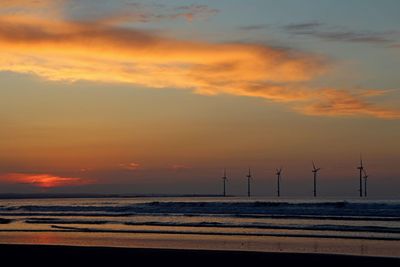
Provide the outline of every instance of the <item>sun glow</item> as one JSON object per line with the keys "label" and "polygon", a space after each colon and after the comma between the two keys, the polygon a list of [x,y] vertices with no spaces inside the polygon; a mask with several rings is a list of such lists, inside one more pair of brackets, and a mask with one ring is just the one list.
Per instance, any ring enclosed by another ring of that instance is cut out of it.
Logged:
{"label": "sun glow", "polygon": [[80,178],[64,177],[48,174],[35,174],[15,173],[11,173],[1,176],[0,175],[0,179],[7,182],[14,183],[30,184],[42,188],[49,188],[69,186],[74,186],[87,184],[90,182],[86,180],[85,181]]}

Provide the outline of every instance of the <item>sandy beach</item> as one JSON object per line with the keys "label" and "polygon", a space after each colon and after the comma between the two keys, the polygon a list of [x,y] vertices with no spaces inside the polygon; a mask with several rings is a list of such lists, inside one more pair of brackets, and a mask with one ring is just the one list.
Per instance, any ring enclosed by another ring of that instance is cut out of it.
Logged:
{"label": "sandy beach", "polygon": [[135,265],[138,263],[144,263],[151,266],[162,263],[181,266],[202,265],[218,262],[226,264],[233,264],[242,263],[248,266],[273,265],[277,264],[281,265],[304,264],[308,266],[327,266],[350,265],[354,264],[358,266],[397,266],[400,262],[399,258],[367,257],[340,255],[297,253],[278,253],[235,251],[200,250],[133,248],[90,247],[70,246],[40,245],[0,245],[0,256],[3,261],[13,263],[13,265],[19,264],[23,264],[47,266],[54,266],[60,263],[64,265],[76,265],[80,266],[88,264],[91,266],[106,266],[118,264],[129,265]]}

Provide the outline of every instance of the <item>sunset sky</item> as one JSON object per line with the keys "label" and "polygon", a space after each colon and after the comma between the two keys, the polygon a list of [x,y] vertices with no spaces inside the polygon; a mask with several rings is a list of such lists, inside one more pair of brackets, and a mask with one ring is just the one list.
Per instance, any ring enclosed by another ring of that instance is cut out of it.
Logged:
{"label": "sunset sky", "polygon": [[306,196],[312,193],[312,159],[322,168],[319,179],[321,195],[330,196],[357,196],[358,182],[358,163],[361,152],[370,181],[370,196],[400,197],[400,34],[400,0],[247,0],[190,1],[86,0],[0,0],[0,193],[99,193],[166,194],[217,194],[221,192],[223,168],[227,169],[229,194],[246,194],[246,168],[252,167],[255,195],[275,195],[275,168],[283,166],[282,194],[288,196]]}

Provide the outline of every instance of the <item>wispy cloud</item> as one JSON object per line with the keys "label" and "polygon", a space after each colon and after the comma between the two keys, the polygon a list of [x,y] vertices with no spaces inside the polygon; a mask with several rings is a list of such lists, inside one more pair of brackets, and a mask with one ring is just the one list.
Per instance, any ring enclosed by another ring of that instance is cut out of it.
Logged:
{"label": "wispy cloud", "polygon": [[109,24],[139,23],[156,22],[184,19],[191,22],[195,20],[204,20],[219,13],[219,10],[210,7],[206,5],[194,5],[196,4],[181,6],[170,6],[148,3],[127,3],[124,5],[116,5],[115,9],[110,11],[105,14],[104,13],[94,14],[90,17],[85,16],[85,20],[95,20],[98,22]]}
{"label": "wispy cloud", "polygon": [[60,2],[60,0],[4,0],[0,1],[0,8],[25,8],[38,7],[42,7],[50,5],[54,3]]}
{"label": "wispy cloud", "polygon": [[313,22],[309,22],[289,24],[282,27],[284,30],[293,35],[309,36],[320,39],[326,41],[346,42],[353,43],[364,43],[389,46],[397,44],[399,41],[400,34],[398,32],[390,31],[383,32],[365,31],[356,31],[347,29],[343,27],[330,27],[320,22],[315,21]]}
{"label": "wispy cloud", "polygon": [[174,164],[170,166],[170,169],[175,171],[186,170],[191,169],[191,166],[190,166],[183,164]]}
{"label": "wispy cloud", "polygon": [[0,15],[14,15],[19,14],[17,15],[35,16],[49,19],[55,16],[60,17],[64,10],[68,0],[0,0]]}
{"label": "wispy cloud", "polygon": [[251,25],[241,26],[240,25],[239,30],[248,31],[253,31],[264,30],[270,28],[270,25],[264,24],[253,24],[255,25]]}
{"label": "wispy cloud", "polygon": [[315,21],[311,22],[297,23],[285,25],[284,28],[285,29],[291,32],[301,32],[308,33],[314,31],[319,27],[322,26],[322,23]]}
{"label": "wispy cloud", "polygon": [[141,164],[135,162],[132,162],[128,163],[123,163],[119,164],[119,165],[122,169],[132,171],[139,170],[141,168]]}
{"label": "wispy cloud", "polygon": [[[329,63],[324,58],[290,49],[277,48],[263,44],[249,43],[215,43],[196,41],[187,41],[158,35],[152,32],[111,24],[101,23],[97,20],[80,22],[61,19],[48,19],[22,15],[3,15],[0,19],[0,71],[34,74],[53,81],[71,81],[84,80],[98,82],[111,82],[126,83],[153,88],[173,88],[193,91],[197,93],[210,95],[225,94],[262,98],[271,101],[286,103],[291,102],[291,106],[304,113],[315,115],[366,115],[381,118],[399,118],[399,111],[378,107],[364,100],[365,96],[355,95],[346,90],[324,89],[314,88],[310,84],[321,75],[327,73]],[[304,30],[317,25],[297,25]],[[181,9],[185,10],[193,8],[189,6]]]}
{"label": "wispy cloud", "polygon": [[197,18],[201,18],[205,19],[217,14],[220,12],[218,9],[212,8],[206,5],[197,5],[193,4],[191,5],[183,6],[179,6],[174,9],[178,12],[174,16],[183,17],[190,21]]}
{"label": "wispy cloud", "polygon": [[354,115],[365,116],[371,116],[384,119],[400,119],[400,111],[398,110],[387,108],[377,106],[367,101],[366,98],[372,96],[381,94],[381,91],[368,91],[367,93],[355,94],[350,93],[349,91],[332,89],[324,89],[320,91],[321,97],[317,98],[320,100],[309,105],[305,106],[300,109],[303,113],[310,115],[342,116],[350,116]]}

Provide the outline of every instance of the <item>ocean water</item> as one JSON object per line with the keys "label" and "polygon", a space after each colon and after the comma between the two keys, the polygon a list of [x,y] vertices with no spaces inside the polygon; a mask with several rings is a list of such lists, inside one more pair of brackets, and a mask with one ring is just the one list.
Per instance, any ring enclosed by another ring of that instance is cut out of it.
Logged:
{"label": "ocean water", "polygon": [[[243,244],[243,240],[251,241],[258,240],[269,242],[277,238],[308,239],[323,239],[340,244],[357,241],[361,245],[371,241],[379,242],[389,248],[397,249],[400,243],[400,200],[377,200],[295,199],[247,198],[234,197],[220,198],[166,198],[146,198],[95,198],[63,199],[0,199],[0,243],[8,243],[13,237],[24,236],[26,241],[28,234],[41,233],[41,237],[54,233],[67,239],[72,236],[89,239],[94,236],[101,237],[134,237],[149,235],[156,241],[160,241],[166,236],[171,237],[175,240],[183,240],[189,236],[194,240],[218,240],[226,243],[235,238]],[[35,236],[30,243],[38,242]],[[128,242],[122,243],[129,246]]]}
{"label": "ocean water", "polygon": [[400,240],[400,201],[392,200],[315,200],[226,198],[97,198],[95,199],[38,199],[0,200],[0,217],[4,221],[0,226],[1,230],[14,230],[32,231],[43,230],[51,231],[62,230],[105,232],[130,232],[187,233],[237,235],[263,235],[345,237],[371,239],[385,239]]}

